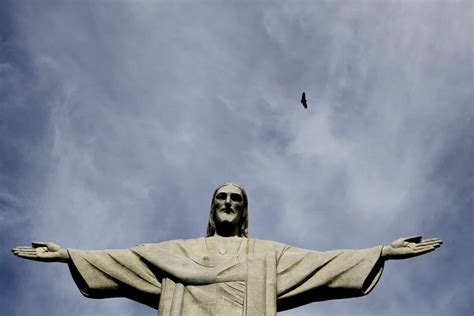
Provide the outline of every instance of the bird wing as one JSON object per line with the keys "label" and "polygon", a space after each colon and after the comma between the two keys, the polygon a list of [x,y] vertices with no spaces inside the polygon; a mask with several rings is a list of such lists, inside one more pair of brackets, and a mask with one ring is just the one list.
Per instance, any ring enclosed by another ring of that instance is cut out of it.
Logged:
{"label": "bird wing", "polygon": [[305,91],[304,93],[303,91],[302,96],[301,102],[305,109],[307,109],[307,101],[305,95]]}

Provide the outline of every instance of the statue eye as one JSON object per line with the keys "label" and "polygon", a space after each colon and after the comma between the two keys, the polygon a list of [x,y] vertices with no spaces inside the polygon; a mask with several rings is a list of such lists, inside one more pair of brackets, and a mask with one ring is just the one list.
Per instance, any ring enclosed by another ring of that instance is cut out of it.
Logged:
{"label": "statue eye", "polygon": [[237,202],[242,202],[242,200],[243,200],[241,195],[236,193],[232,193],[231,196],[232,201]]}
{"label": "statue eye", "polygon": [[220,192],[220,193],[216,195],[216,199],[223,200],[225,200],[227,196],[227,194],[223,192]]}

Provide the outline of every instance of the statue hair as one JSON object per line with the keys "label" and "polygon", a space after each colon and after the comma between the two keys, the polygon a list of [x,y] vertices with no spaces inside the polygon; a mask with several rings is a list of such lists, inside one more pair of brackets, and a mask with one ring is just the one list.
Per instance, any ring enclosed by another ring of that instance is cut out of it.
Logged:
{"label": "statue hair", "polygon": [[215,218],[215,207],[214,200],[218,190],[225,186],[230,185],[238,188],[242,192],[243,198],[243,210],[241,218],[239,227],[238,236],[248,238],[248,201],[246,192],[240,185],[233,183],[225,183],[218,186],[215,190],[212,196],[211,204],[210,209],[210,215],[208,224],[206,237],[210,237],[214,235],[216,231]]}

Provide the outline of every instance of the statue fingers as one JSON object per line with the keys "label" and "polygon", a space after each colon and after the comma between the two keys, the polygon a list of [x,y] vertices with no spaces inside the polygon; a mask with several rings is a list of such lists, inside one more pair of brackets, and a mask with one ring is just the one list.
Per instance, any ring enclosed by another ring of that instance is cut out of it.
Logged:
{"label": "statue fingers", "polygon": [[434,240],[432,241],[435,242],[441,245],[442,243],[443,245],[443,240],[437,238]]}
{"label": "statue fingers", "polygon": [[423,241],[417,244],[417,247],[429,246],[433,246],[438,247],[442,244],[442,241],[438,241],[435,240],[431,241]]}
{"label": "statue fingers", "polygon": [[444,242],[441,239],[437,238],[432,238],[428,239],[424,239],[420,241],[420,244],[424,244],[435,243],[441,244]]}
{"label": "statue fingers", "polygon": [[14,247],[12,250],[12,251],[17,250],[31,249],[35,249],[30,246],[17,246],[18,247]]}
{"label": "statue fingers", "polygon": [[442,240],[438,238],[427,238],[429,239],[424,239],[420,242],[436,241],[441,241],[442,243]]}
{"label": "statue fingers", "polygon": [[15,249],[12,251],[17,252],[27,252],[36,253],[36,248],[28,248],[30,249],[25,248],[23,249]]}
{"label": "statue fingers", "polygon": [[432,246],[427,246],[425,247],[420,247],[415,249],[414,252],[417,255],[421,255],[435,250],[436,248]]}
{"label": "statue fingers", "polygon": [[12,251],[14,254],[23,254],[21,253],[30,254],[35,254],[36,252],[36,250],[32,248],[29,249],[25,248],[23,249],[16,248],[12,249]]}

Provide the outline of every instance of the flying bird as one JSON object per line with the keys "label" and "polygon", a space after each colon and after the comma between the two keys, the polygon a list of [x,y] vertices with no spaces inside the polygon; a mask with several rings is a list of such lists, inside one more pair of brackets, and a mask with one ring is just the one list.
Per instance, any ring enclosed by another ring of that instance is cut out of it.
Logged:
{"label": "flying bird", "polygon": [[305,91],[304,93],[303,91],[302,96],[301,102],[305,109],[307,109],[307,102],[305,94]]}

